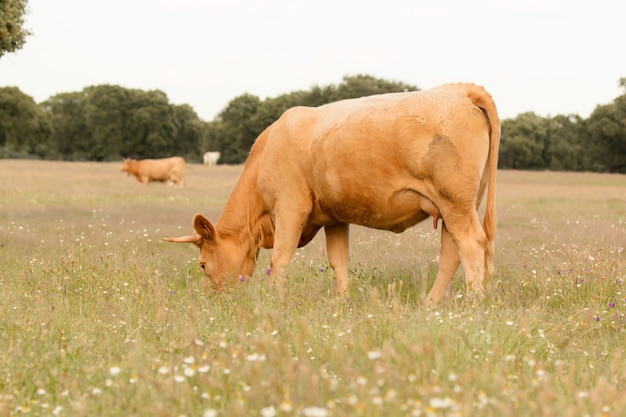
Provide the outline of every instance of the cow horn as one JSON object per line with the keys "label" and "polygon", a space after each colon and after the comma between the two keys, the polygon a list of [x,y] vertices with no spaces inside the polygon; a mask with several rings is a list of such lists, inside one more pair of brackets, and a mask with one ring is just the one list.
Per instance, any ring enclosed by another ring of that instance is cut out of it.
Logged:
{"label": "cow horn", "polygon": [[197,245],[197,244],[201,242],[202,238],[199,234],[196,233],[196,234],[184,236],[173,238],[161,238],[165,241],[179,243],[192,243]]}

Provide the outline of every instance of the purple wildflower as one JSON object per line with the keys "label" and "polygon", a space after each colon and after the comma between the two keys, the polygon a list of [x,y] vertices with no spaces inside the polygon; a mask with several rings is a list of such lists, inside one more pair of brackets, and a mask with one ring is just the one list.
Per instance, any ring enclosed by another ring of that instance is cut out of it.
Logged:
{"label": "purple wildflower", "polygon": [[266,275],[271,275],[271,269],[268,268],[266,271]]}
{"label": "purple wildflower", "polygon": [[615,302],[611,302],[608,304],[610,308],[614,308],[616,305],[616,303]]}
{"label": "purple wildflower", "polygon": [[243,282],[245,281],[245,277],[243,276],[239,276],[238,280],[240,281],[238,282]]}
{"label": "purple wildflower", "polygon": [[594,317],[593,315],[593,320],[598,321],[600,321],[600,317],[596,315]]}

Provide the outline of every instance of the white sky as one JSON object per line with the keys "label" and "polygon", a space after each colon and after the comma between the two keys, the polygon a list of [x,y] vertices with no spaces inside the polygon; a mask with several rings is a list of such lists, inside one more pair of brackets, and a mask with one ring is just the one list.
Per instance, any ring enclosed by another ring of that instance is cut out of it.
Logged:
{"label": "white sky", "polygon": [[211,120],[235,97],[247,92],[263,99],[294,91],[340,83],[345,75],[365,74],[391,81],[401,81],[424,89],[448,82],[469,81],[484,85],[494,96],[502,118],[510,118],[530,110],[542,116],[574,113],[586,118],[598,104],[607,104],[625,92],[618,85],[619,77],[626,77],[626,0],[381,0],[29,0],[29,12],[25,25],[33,33],[22,50],[0,57],[0,86],[16,86],[39,102],[61,92],[77,92],[90,85],[113,84],[145,90],[158,89],[164,91],[172,103],[191,105],[202,119]]}

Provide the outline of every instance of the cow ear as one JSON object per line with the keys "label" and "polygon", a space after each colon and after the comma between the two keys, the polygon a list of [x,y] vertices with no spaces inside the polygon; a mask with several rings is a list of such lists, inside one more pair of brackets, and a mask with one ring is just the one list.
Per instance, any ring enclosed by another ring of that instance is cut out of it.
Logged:
{"label": "cow ear", "polygon": [[201,214],[197,214],[194,218],[193,225],[195,230],[202,238],[206,243],[212,244],[216,243],[216,231],[214,225],[207,219]]}

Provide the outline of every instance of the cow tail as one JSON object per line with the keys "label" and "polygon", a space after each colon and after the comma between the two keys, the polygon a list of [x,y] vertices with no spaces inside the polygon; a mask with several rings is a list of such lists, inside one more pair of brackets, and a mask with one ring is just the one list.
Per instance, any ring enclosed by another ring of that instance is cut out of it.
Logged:
{"label": "cow tail", "polygon": [[493,264],[493,260],[495,248],[495,238],[497,226],[496,205],[496,181],[500,140],[501,134],[501,126],[495,103],[489,93],[481,87],[476,87],[468,92],[469,97],[474,104],[482,110],[488,120],[490,127],[490,140],[488,160],[487,164],[488,186],[486,208],[483,223],[483,228],[486,235],[485,254],[485,278],[489,279],[493,274],[494,269]]}

